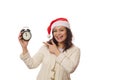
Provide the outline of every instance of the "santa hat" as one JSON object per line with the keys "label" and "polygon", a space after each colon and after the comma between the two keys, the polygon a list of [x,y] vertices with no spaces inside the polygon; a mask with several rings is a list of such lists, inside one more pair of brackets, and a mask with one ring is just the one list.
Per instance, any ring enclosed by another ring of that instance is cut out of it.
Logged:
{"label": "santa hat", "polygon": [[60,26],[64,26],[65,27],[70,28],[70,25],[67,19],[65,18],[58,18],[52,21],[51,22],[47,29],[48,33],[48,38],[50,38],[50,35],[54,27]]}

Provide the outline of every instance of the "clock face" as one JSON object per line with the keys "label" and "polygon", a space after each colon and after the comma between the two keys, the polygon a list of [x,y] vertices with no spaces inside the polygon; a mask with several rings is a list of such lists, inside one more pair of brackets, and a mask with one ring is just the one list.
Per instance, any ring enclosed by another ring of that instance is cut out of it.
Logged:
{"label": "clock face", "polygon": [[26,40],[30,40],[31,38],[31,33],[29,31],[25,31],[22,35],[23,39]]}

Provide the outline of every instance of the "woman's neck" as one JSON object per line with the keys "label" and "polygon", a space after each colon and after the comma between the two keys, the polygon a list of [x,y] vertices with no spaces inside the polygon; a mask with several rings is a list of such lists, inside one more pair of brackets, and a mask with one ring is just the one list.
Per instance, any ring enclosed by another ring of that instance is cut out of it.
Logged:
{"label": "woman's neck", "polygon": [[64,43],[58,43],[58,48],[60,48],[64,49],[65,46]]}

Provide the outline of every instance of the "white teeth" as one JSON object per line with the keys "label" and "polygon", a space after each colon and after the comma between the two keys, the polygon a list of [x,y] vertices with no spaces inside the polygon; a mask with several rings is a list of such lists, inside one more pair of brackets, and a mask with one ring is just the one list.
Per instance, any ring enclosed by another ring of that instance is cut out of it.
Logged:
{"label": "white teeth", "polygon": [[59,37],[55,37],[58,39],[62,39],[63,36],[57,36]]}

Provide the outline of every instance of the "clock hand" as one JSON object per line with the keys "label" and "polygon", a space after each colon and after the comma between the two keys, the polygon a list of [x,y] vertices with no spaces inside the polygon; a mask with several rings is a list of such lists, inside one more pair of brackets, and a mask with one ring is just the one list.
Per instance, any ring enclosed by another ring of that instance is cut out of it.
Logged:
{"label": "clock hand", "polygon": [[26,35],[27,37],[27,33],[25,33]]}

